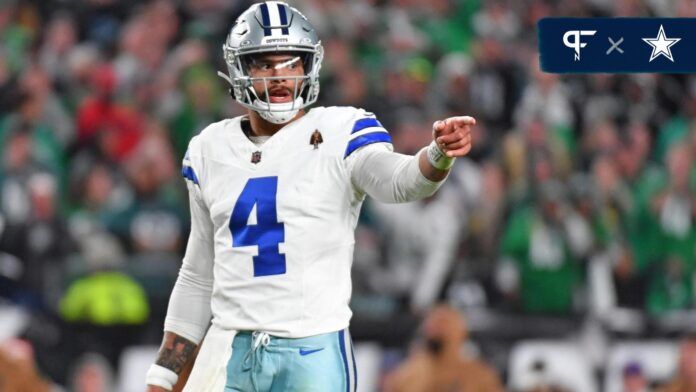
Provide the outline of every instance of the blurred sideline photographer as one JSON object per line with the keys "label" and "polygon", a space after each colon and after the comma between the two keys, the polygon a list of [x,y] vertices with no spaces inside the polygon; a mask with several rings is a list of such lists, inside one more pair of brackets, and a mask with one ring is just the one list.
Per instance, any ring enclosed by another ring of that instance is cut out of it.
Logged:
{"label": "blurred sideline photographer", "polygon": [[680,349],[678,368],[678,373],[674,380],[673,380],[665,386],[658,390],[658,392],[691,392],[696,391],[696,335],[688,335],[681,344]]}
{"label": "blurred sideline photographer", "polygon": [[463,352],[463,345],[466,341],[468,333],[463,316],[453,308],[446,305],[439,305],[429,312],[422,325],[423,341],[418,342],[404,363],[387,376],[384,387],[384,392],[426,392],[447,391],[470,392],[500,392],[505,391],[496,372],[490,366],[478,359],[474,358]]}

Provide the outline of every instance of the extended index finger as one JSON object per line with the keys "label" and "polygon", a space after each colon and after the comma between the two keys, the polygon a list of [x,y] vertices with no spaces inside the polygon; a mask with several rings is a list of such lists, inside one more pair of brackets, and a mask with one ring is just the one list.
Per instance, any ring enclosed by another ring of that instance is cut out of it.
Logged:
{"label": "extended index finger", "polygon": [[457,126],[471,125],[475,125],[476,123],[476,119],[470,116],[458,116],[454,117],[447,118],[448,122],[448,126],[450,124]]}
{"label": "extended index finger", "polygon": [[476,124],[476,120],[470,116],[457,116],[455,117],[450,117],[446,119],[440,121],[436,121],[433,128],[435,136],[438,137],[450,134],[458,130],[467,126],[471,126]]}

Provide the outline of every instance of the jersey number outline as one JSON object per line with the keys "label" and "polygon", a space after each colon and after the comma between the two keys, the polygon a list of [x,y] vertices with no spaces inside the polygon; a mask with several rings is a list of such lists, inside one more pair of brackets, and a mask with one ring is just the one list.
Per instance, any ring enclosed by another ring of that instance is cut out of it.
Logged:
{"label": "jersey number outline", "polygon": [[[279,244],[285,241],[285,225],[277,220],[277,204],[276,200],[278,176],[268,177],[249,178],[234,206],[230,219],[229,226],[232,236],[233,247],[258,246],[258,254],[253,257],[253,263],[254,277],[274,275],[281,275],[286,273],[286,255],[279,252]],[[248,224],[249,218],[253,210],[256,205],[256,225]]]}

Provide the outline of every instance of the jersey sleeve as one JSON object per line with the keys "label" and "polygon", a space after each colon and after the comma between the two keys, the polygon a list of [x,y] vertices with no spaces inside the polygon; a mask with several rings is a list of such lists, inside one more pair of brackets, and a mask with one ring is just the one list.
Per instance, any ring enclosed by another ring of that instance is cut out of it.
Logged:
{"label": "jersey sleeve", "polygon": [[190,144],[182,165],[182,175],[185,179],[188,190],[191,220],[191,228],[185,253],[178,277],[171,296],[163,330],[172,332],[196,343],[202,340],[211,318],[211,298],[213,283],[213,262],[214,258],[213,239],[213,223],[202,193],[201,186],[202,162],[197,145],[198,141],[194,138]]}
{"label": "jersey sleeve", "polygon": [[350,133],[344,157],[354,190],[359,195],[368,194],[381,202],[394,203],[407,202],[421,199],[432,195],[442,183],[428,180],[421,172],[419,166],[419,153],[414,156],[406,155],[393,152],[392,140],[390,135],[373,114],[359,109],[356,116],[350,126]]}

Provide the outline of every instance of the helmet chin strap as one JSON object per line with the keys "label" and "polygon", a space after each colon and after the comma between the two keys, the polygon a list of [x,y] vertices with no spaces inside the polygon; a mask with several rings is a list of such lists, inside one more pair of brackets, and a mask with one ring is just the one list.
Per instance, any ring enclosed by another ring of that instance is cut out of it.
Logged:
{"label": "helmet chin strap", "polygon": [[266,109],[264,110],[255,110],[266,121],[276,124],[283,124],[288,122],[296,116],[300,109],[299,109],[304,102],[302,97],[297,97],[294,102],[280,103],[269,103],[256,99],[254,102],[254,106]]}

